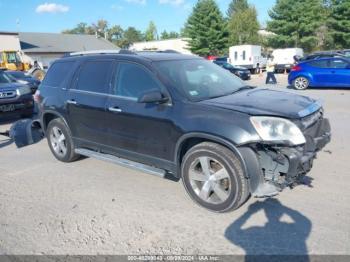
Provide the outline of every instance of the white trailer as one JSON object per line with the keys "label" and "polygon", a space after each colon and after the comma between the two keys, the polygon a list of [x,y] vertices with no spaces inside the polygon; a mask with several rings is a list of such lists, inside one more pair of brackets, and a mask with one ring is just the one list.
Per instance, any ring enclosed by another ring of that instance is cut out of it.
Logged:
{"label": "white trailer", "polygon": [[267,59],[262,54],[262,47],[257,45],[242,45],[238,46],[233,46],[229,48],[229,60],[228,58],[229,63],[233,65],[234,66],[239,66],[244,67],[253,71],[257,69],[258,68],[265,68]]}
{"label": "white trailer", "polygon": [[273,61],[276,65],[276,71],[282,72],[283,71],[291,69],[291,67],[295,64],[295,60],[294,57],[296,56],[303,57],[304,53],[303,49],[299,48],[288,48],[284,49],[275,49],[272,53],[273,59],[274,57]]}

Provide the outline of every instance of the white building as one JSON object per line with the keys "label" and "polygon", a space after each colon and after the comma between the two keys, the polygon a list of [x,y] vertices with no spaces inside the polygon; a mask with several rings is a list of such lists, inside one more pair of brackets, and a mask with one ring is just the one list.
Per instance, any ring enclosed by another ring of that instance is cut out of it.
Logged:
{"label": "white building", "polygon": [[192,54],[189,49],[188,43],[186,39],[187,38],[179,38],[175,39],[159,40],[156,41],[138,42],[131,45],[129,49],[133,51],[162,51],[171,50],[176,51],[183,54]]}
{"label": "white building", "polygon": [[3,51],[20,51],[21,49],[20,42],[19,38],[18,33],[10,32],[0,32],[0,52]]}

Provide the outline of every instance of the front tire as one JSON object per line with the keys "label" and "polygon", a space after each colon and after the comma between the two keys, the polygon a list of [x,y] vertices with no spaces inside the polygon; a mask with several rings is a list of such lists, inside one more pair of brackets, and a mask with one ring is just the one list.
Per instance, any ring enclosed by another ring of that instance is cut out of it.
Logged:
{"label": "front tire", "polygon": [[59,118],[52,120],[49,124],[47,128],[46,134],[48,142],[50,149],[53,154],[59,161],[66,162],[72,162],[78,159],[80,157],[74,152],[75,148],[73,142],[70,132],[68,128],[63,121]]}
{"label": "front tire", "polygon": [[238,208],[249,198],[248,182],[244,175],[242,164],[238,157],[229,149],[221,145],[209,142],[205,142],[192,147],[185,155],[182,162],[182,180],[185,188],[189,196],[199,205],[211,211],[221,213],[230,211]]}
{"label": "front tire", "polygon": [[309,80],[307,78],[303,77],[299,77],[297,78],[293,81],[293,85],[295,89],[300,90],[304,90],[308,88],[310,84]]}

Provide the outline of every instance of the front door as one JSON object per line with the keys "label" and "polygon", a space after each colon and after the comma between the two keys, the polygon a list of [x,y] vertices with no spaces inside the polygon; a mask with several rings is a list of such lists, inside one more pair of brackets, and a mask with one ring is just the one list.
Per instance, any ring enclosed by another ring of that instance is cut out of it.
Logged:
{"label": "front door", "polygon": [[149,164],[157,164],[152,160],[159,159],[170,161],[173,153],[168,145],[174,135],[174,127],[170,117],[173,112],[173,108],[170,102],[163,104],[152,104],[138,103],[137,100],[141,94],[148,90],[157,89],[167,94],[165,89],[152,72],[142,65],[133,63],[120,62],[117,69],[118,73],[113,85],[112,93],[107,102],[108,135],[109,145],[125,156],[126,158],[133,159]]}
{"label": "front door", "polygon": [[332,82],[334,86],[343,87],[350,87],[350,63],[345,60],[339,58],[335,58],[330,61],[330,68],[332,75]]}
{"label": "front door", "polygon": [[73,137],[77,140],[80,145],[90,144],[95,144],[96,146],[107,143],[105,138],[106,124],[106,104],[109,92],[111,78],[111,74],[114,62],[113,60],[95,60],[91,61],[87,61],[82,64],[74,80],[73,86],[68,92],[67,101],[67,105],[69,120]]}

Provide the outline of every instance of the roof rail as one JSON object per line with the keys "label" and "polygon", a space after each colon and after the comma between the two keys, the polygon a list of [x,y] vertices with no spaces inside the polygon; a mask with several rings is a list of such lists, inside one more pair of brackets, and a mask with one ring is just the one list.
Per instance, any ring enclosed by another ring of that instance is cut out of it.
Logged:
{"label": "roof rail", "polygon": [[129,50],[121,49],[117,49],[119,50],[94,50],[88,51],[74,52],[69,54],[69,56],[78,56],[102,54],[133,54],[137,54]]}

